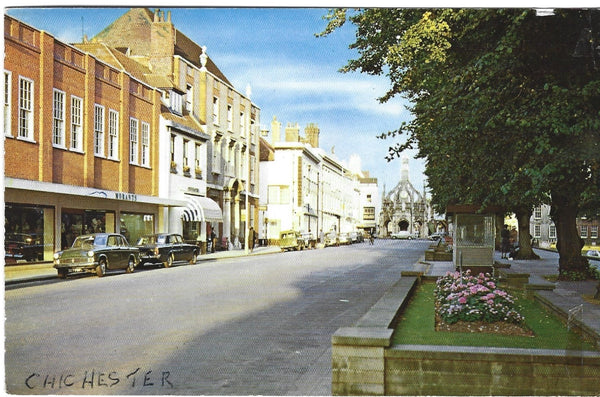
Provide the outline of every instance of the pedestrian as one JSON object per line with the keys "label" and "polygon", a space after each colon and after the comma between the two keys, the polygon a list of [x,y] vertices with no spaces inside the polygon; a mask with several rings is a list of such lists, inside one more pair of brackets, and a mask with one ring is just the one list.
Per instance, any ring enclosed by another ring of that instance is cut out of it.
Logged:
{"label": "pedestrian", "polygon": [[216,243],[216,237],[217,237],[215,233],[214,228],[211,228],[211,236],[210,234],[211,242],[211,252],[214,253],[215,253]]}
{"label": "pedestrian", "polygon": [[508,229],[508,225],[504,224],[502,229],[501,232],[501,258],[507,258],[507,254],[509,253],[510,247],[509,248],[510,242],[510,232]]}
{"label": "pedestrian", "polygon": [[369,235],[369,239],[370,245],[373,245],[374,243],[374,239],[373,230],[370,230]]}
{"label": "pedestrian", "polygon": [[249,247],[249,251],[252,252],[255,244],[255,232],[252,226],[251,226],[249,230],[248,241]]}

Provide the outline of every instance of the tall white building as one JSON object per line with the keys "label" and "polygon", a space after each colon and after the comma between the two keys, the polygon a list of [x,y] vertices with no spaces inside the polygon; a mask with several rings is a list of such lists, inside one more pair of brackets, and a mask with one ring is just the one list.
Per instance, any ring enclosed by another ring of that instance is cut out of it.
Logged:
{"label": "tall white building", "polygon": [[332,153],[328,153],[318,147],[320,129],[314,124],[309,124],[305,130],[306,139],[300,135],[300,127],[296,124],[287,124],[282,137],[282,125],[275,117],[271,124],[271,144],[264,139],[261,143],[261,155],[260,170],[261,178],[260,191],[259,238],[275,242],[279,239],[279,232],[286,230],[295,230],[301,232],[311,232],[316,238],[321,231],[351,232],[365,227],[365,212],[369,213],[366,225],[374,228],[376,215],[373,200],[379,200],[375,196],[377,179],[371,178],[362,178],[362,174],[354,172],[347,167]]}

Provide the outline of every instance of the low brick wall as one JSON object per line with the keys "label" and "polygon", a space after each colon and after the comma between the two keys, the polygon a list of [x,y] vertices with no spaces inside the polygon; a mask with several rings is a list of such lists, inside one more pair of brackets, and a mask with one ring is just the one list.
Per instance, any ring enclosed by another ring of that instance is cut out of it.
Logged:
{"label": "low brick wall", "polygon": [[421,278],[421,276],[404,273],[402,277],[353,327],[340,328],[332,337],[332,395],[593,395],[600,395],[600,352],[589,352],[554,350],[415,345],[391,345],[394,325]]}

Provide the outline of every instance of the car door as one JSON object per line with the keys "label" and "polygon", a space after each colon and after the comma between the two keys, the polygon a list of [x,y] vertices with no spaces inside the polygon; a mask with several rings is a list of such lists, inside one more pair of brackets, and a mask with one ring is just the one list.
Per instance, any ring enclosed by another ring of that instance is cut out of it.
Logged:
{"label": "car door", "polygon": [[107,267],[110,269],[117,269],[121,267],[122,258],[122,254],[120,246],[120,242],[117,235],[109,235],[107,239],[106,247]]}
{"label": "car door", "polygon": [[180,261],[184,260],[183,246],[182,245],[183,241],[181,236],[179,235],[171,235],[170,238],[173,246],[174,256],[174,257],[176,261]]}

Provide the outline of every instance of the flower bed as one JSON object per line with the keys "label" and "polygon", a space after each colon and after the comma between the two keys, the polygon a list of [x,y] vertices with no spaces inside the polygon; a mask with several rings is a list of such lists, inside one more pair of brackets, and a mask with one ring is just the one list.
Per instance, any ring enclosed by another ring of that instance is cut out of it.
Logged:
{"label": "flower bed", "polygon": [[[488,274],[480,273],[474,277],[469,270],[465,272],[450,272],[437,280],[434,292],[436,301],[436,314],[445,324],[455,324],[461,322],[468,322],[493,323],[500,322],[519,325],[523,323],[524,317],[515,309],[515,298],[505,291],[498,288],[495,280]],[[479,326],[473,328],[480,329],[483,327]]]}

